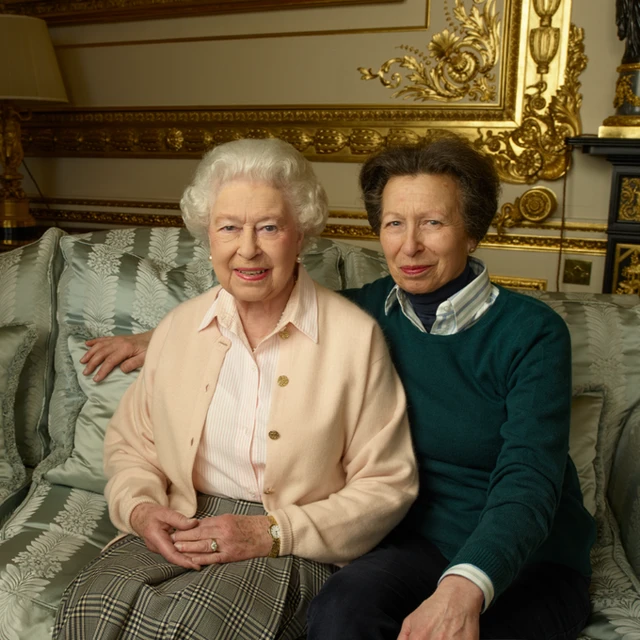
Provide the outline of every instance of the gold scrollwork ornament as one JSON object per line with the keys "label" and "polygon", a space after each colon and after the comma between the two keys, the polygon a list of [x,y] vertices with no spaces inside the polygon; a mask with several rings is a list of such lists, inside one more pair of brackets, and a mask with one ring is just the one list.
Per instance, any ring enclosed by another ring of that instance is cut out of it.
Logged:
{"label": "gold scrollwork ornament", "polygon": [[523,118],[520,126],[513,130],[494,133],[490,129],[484,133],[479,129],[479,136],[473,143],[480,149],[492,156],[502,179],[512,183],[531,183],[541,180],[556,180],[565,174],[569,166],[570,157],[566,149],[565,138],[578,135],[581,131],[580,112],[582,97],[579,91],[580,87],[579,76],[586,67],[587,59],[584,53],[584,30],[571,25],[570,31],[567,64],[565,74],[565,82],[549,100],[544,96],[548,85],[541,80],[528,88],[524,98]]}
{"label": "gold scrollwork ornament", "polygon": [[640,294],[640,250],[636,250],[630,257],[629,264],[622,269],[621,273],[622,277],[616,289],[616,293],[625,294]]}
{"label": "gold scrollwork ornament", "polygon": [[621,182],[620,201],[618,213],[618,220],[633,221],[640,221],[640,178],[623,177]]}
{"label": "gold scrollwork ornament", "polygon": [[[495,99],[496,92],[494,68],[499,57],[499,44],[500,22],[495,6],[495,0],[473,0],[473,7],[468,14],[462,0],[455,0],[454,15],[459,24],[459,29],[446,29],[434,35],[428,46],[428,54],[407,45],[397,47],[415,54],[391,58],[382,64],[377,72],[363,67],[357,68],[363,80],[379,79],[384,88],[397,89],[403,81],[402,75],[397,72],[391,73],[392,66],[396,65],[409,71],[405,79],[410,83],[394,93],[392,97],[402,97],[424,102],[431,100],[448,102],[461,100],[466,97],[473,101],[488,102]],[[460,31],[463,35],[456,35],[455,30]],[[448,11],[448,1],[444,8]]]}
{"label": "gold scrollwork ornament", "polygon": [[557,208],[557,197],[553,191],[544,187],[538,187],[527,190],[522,196],[515,199],[514,203],[505,203],[493,219],[492,224],[497,230],[498,235],[503,235],[505,228],[517,227],[524,221],[539,223],[545,220],[554,213]]}

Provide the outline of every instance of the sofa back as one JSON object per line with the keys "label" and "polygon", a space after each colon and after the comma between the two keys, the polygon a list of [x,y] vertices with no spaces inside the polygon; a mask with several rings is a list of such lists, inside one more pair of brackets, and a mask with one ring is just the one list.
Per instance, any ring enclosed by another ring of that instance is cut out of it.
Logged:
{"label": "sofa back", "polygon": [[[51,324],[39,335],[50,360],[55,339],[55,387],[51,396],[47,437],[51,437],[51,454],[38,467],[35,475],[56,483],[102,493],[105,481],[102,472],[102,440],[107,423],[122,393],[137,376],[116,370],[99,385],[83,375],[79,359],[86,349],[83,341],[94,336],[142,332],[153,327],[173,306],[210,288],[216,281],[209,265],[207,249],[193,240],[183,228],[136,228],[60,237],[62,233],[54,229],[42,242],[60,247],[47,253],[47,277],[31,285],[34,299],[51,290],[60,269],[58,293],[49,305],[57,310],[57,327]],[[597,516],[599,539],[605,543],[613,537],[612,527],[629,512],[637,513],[632,527],[625,518],[621,536],[632,560],[640,566],[640,488],[640,479],[634,469],[640,426],[640,307],[638,297],[595,294],[572,294],[531,292],[552,307],[566,320],[572,337],[574,394],[571,451],[579,470],[587,507]],[[384,258],[379,252],[322,238],[308,241],[302,259],[312,278],[332,289],[359,287],[388,273]],[[23,248],[36,264],[39,248]],[[9,263],[22,265],[24,257],[10,256]],[[22,278],[27,265],[17,267],[17,278]],[[626,485],[631,475],[638,482]],[[20,432],[17,440],[24,440],[27,434]]]}

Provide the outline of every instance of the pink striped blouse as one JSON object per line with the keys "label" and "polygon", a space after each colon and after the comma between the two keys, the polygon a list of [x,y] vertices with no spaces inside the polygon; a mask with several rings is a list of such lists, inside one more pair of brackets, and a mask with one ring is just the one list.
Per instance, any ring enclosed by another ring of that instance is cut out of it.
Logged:
{"label": "pink striped blouse", "polygon": [[278,361],[280,340],[290,339],[296,331],[304,335],[294,337],[318,341],[317,299],[312,280],[299,277],[280,320],[272,332],[264,338],[253,353],[246,336],[233,297],[222,289],[199,326],[199,332],[215,321],[222,334],[231,341],[231,346],[225,358],[207,414],[205,426],[195,460],[193,479],[196,490],[211,495],[261,502],[266,455],[267,426]]}

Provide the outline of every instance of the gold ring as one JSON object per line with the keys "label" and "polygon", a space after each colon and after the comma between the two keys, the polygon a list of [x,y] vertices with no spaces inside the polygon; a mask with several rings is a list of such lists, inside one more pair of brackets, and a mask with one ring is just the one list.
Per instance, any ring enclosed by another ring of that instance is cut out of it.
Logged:
{"label": "gold ring", "polygon": [[218,544],[215,539],[212,539],[210,546],[213,553],[216,553],[218,550]]}

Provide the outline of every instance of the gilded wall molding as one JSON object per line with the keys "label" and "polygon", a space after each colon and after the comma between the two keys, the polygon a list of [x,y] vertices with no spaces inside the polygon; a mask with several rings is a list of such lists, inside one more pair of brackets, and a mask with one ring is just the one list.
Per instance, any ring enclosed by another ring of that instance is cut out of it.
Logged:
{"label": "gilded wall molding", "polygon": [[[48,198],[30,197],[30,204],[59,207],[57,206],[70,205],[77,207],[96,207],[144,209],[149,209],[171,211],[180,211],[179,203],[174,201],[153,201],[110,199],[64,198]],[[600,223],[577,223],[568,221],[563,224],[559,222],[546,220],[540,223],[523,220],[513,228],[532,228],[552,230],[557,230],[563,226],[565,230],[585,232],[605,233],[608,225]],[[331,219],[342,219],[367,220],[366,211],[334,209],[330,209],[330,215]],[[44,211],[43,207],[38,208]]]}
{"label": "gilded wall molding", "polygon": [[572,0],[446,0],[445,6],[451,6],[448,26],[436,25],[425,50],[401,43],[408,55],[396,58],[401,69],[409,67],[409,86],[417,88],[397,96],[417,103],[399,106],[384,104],[358,105],[309,105],[259,106],[248,108],[222,107],[161,108],[149,107],[103,108],[68,107],[51,110],[37,110],[23,128],[23,145],[27,156],[165,158],[199,158],[207,149],[226,141],[248,137],[275,137],[288,141],[312,160],[359,162],[370,154],[397,144],[415,144],[451,131],[468,137],[479,149],[494,157],[503,181],[520,184],[559,179],[569,167],[563,138],[580,133],[580,85],[578,78],[586,64],[582,31],[563,22],[569,14]]}
{"label": "gilded wall molding", "polygon": [[171,214],[139,213],[112,211],[98,211],[67,209],[53,209],[41,208],[31,206],[29,210],[36,220],[45,222],[64,223],[99,224],[116,225],[170,227],[184,227],[184,222],[179,214]]}
{"label": "gilded wall molding", "polygon": [[[386,147],[402,144],[417,144],[424,140],[449,134],[449,130],[439,127],[420,126],[419,121],[428,119],[428,114],[414,109],[359,109],[341,110],[319,109],[282,109],[229,111],[202,108],[180,109],[93,109],[79,108],[53,111],[34,111],[31,120],[23,125],[22,139],[25,156],[140,158],[200,158],[204,152],[218,144],[242,138],[278,138],[290,143],[312,160],[344,161],[361,162],[365,157]],[[337,124],[345,121],[382,122],[387,124],[358,127]],[[493,113],[467,113],[477,121],[493,119]],[[413,118],[413,127],[399,127],[392,124]],[[454,113],[442,111],[443,119],[454,120]],[[322,126],[307,124],[320,121]]]}
{"label": "gilded wall molding", "polygon": [[558,252],[561,248],[566,253],[583,254],[601,256],[606,255],[606,240],[577,238],[563,238],[548,236],[522,235],[509,235],[487,234],[483,240],[480,246],[485,248],[500,249],[510,249],[532,251],[541,251]]}
{"label": "gilded wall molding", "polygon": [[618,213],[618,221],[633,221],[640,222],[640,178],[622,177],[621,184],[620,199]]}
{"label": "gilded wall molding", "polygon": [[548,282],[546,279],[542,279],[518,277],[504,276],[491,275],[491,281],[498,285],[512,289],[546,291]]}
{"label": "gilded wall molding", "polygon": [[0,13],[32,16],[44,19],[50,25],[62,25],[170,18],[185,16],[210,15],[302,8],[308,8],[365,4],[395,3],[402,0],[91,0],[91,2],[80,2],[76,0],[4,0],[0,5]]}
{"label": "gilded wall molding", "polygon": [[[38,221],[53,223],[96,224],[146,226],[183,226],[178,204],[169,202],[145,202],[121,200],[73,199],[32,199],[30,211]],[[571,237],[562,239],[552,236],[488,234],[482,242],[481,247],[495,249],[510,249],[557,252],[562,247],[564,252],[596,255],[604,255],[606,251],[606,240],[593,240]],[[343,224],[329,223],[322,236],[337,239],[378,241],[378,237],[368,224]],[[364,221],[362,213],[338,210],[330,210],[330,219],[347,219],[351,217]],[[121,208],[133,208],[154,211],[149,213],[108,210]],[[63,205],[81,207],[99,207],[102,209],[76,209],[62,208]],[[174,211],[177,213],[156,213],[157,210]]]}

